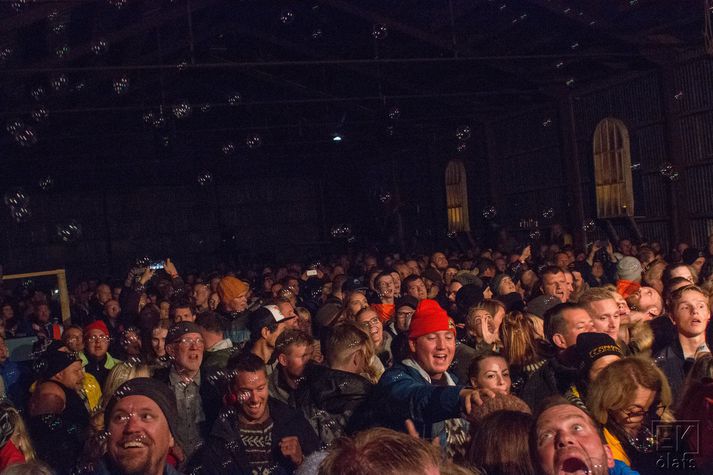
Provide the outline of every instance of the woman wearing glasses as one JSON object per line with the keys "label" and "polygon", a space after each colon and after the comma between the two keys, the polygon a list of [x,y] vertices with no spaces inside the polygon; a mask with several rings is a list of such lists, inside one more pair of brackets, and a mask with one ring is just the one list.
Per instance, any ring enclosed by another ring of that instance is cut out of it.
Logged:
{"label": "woman wearing glasses", "polygon": [[673,417],[667,410],[671,403],[671,392],[665,376],[650,359],[639,357],[628,357],[612,363],[602,370],[590,386],[587,401],[587,406],[593,418],[603,426],[606,441],[612,451],[615,460],[620,460],[642,474],[659,473],[656,463],[663,453],[656,451],[656,442],[651,430],[652,422],[660,420],[672,421]]}
{"label": "woman wearing glasses", "polygon": [[392,337],[388,332],[384,332],[382,323],[377,312],[371,308],[371,306],[360,311],[356,316],[356,323],[362,330],[368,334],[374,346],[375,353],[385,368],[391,367],[393,360],[391,348]]}

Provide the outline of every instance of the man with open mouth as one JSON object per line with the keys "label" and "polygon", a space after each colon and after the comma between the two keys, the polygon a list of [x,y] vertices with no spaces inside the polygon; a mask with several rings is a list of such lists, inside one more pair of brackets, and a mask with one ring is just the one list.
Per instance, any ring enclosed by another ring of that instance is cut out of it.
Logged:
{"label": "man with open mouth", "polygon": [[547,475],[607,475],[611,473],[634,475],[639,473],[629,469],[613,459],[611,450],[605,443],[600,429],[586,412],[562,398],[556,397],[544,403],[531,432],[532,455],[542,474]]}

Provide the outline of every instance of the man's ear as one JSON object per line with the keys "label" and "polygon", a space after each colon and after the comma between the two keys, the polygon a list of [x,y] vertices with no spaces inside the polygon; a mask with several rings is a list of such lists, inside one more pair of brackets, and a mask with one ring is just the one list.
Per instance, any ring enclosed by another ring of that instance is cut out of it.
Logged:
{"label": "man's ear", "polygon": [[175,348],[173,344],[169,344],[164,346],[167,353],[170,357],[175,358],[176,354],[175,352]]}
{"label": "man's ear", "polygon": [[267,327],[263,327],[260,331],[261,337],[266,340],[267,340],[270,333],[269,329]]}
{"label": "man's ear", "polygon": [[411,353],[415,353],[416,351],[416,345],[415,340],[409,339],[408,342],[409,349]]}
{"label": "man's ear", "polygon": [[613,453],[609,446],[605,444],[604,447],[603,445],[607,458],[607,465],[610,469],[614,467],[615,465],[614,456],[613,458]]}
{"label": "man's ear", "polygon": [[552,336],[552,341],[555,345],[557,347],[563,350],[567,348],[566,342],[563,335],[557,333]]}
{"label": "man's ear", "polygon": [[287,358],[285,354],[284,353],[280,353],[278,357],[278,361],[281,366],[286,367],[287,365]]}

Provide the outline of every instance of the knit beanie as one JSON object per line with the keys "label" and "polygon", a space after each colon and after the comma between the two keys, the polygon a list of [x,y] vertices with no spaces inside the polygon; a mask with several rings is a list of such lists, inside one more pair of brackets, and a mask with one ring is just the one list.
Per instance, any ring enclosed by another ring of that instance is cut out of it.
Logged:
{"label": "knit beanie", "polygon": [[455,334],[455,325],[446,312],[435,300],[429,299],[425,299],[420,301],[412,317],[409,329],[409,339],[414,340],[421,336],[441,331],[450,331]]}
{"label": "knit beanie", "polygon": [[439,286],[443,285],[443,279],[440,273],[436,269],[432,268],[428,268],[422,273],[422,277],[429,280],[434,284]]}
{"label": "knit beanie", "polygon": [[453,281],[461,283],[464,286],[471,284],[473,284],[477,286],[482,287],[482,280],[475,274],[469,271],[465,270],[461,270],[454,276]]}
{"label": "knit beanie", "polygon": [[633,281],[641,281],[642,267],[640,262],[637,258],[630,256],[625,256],[617,263],[617,274],[619,279]]}
{"label": "knit beanie", "polygon": [[178,418],[178,412],[176,400],[174,395],[167,385],[155,379],[143,377],[131,379],[127,381],[116,390],[107,405],[104,415],[105,427],[109,427],[113,410],[116,404],[122,399],[129,396],[144,396],[154,401],[162,411],[168,423],[169,428],[173,436],[176,437],[176,422]]}
{"label": "knit beanie", "polygon": [[589,332],[578,335],[575,347],[578,354],[581,360],[583,370],[588,371],[597,359],[607,355],[615,355],[623,358],[622,351],[613,339],[608,335],[604,333]]}
{"label": "knit beanie", "polygon": [[417,307],[419,302],[416,298],[408,294],[403,296],[396,301],[395,308],[397,310],[402,307],[406,306],[411,308],[415,310]]}
{"label": "knit beanie", "polygon": [[249,286],[243,281],[235,277],[229,276],[224,276],[219,282],[217,288],[217,292],[219,295],[222,302],[229,302],[236,298],[243,296],[248,292]]}
{"label": "knit beanie", "polygon": [[85,326],[83,330],[83,334],[86,335],[91,330],[99,330],[107,336],[110,336],[108,328],[103,320],[97,320]]}
{"label": "knit beanie", "polygon": [[475,284],[471,284],[462,286],[456,294],[456,304],[459,309],[466,310],[483,301],[483,289]]}
{"label": "knit beanie", "polygon": [[41,379],[47,380],[51,378],[68,367],[76,361],[80,361],[76,353],[52,349],[54,350],[47,350],[42,353],[34,365],[35,370]]}

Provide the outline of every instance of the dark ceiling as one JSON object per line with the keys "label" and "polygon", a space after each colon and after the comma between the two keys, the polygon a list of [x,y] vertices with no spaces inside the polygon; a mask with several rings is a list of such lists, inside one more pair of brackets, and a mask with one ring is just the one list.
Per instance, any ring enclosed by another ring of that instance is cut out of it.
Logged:
{"label": "dark ceiling", "polygon": [[[0,6],[0,93],[2,124],[0,147],[5,171],[0,181],[48,170],[79,169],[102,162],[142,160],[156,155],[195,161],[257,153],[310,155],[334,148],[333,133],[345,134],[344,146],[358,147],[384,137],[428,133],[454,134],[458,124],[475,124],[508,111],[548,102],[571,90],[627,73],[650,70],[703,47],[703,1],[672,0],[318,0],[297,2],[218,0],[97,0],[93,1],[3,0]],[[262,146],[249,149],[246,139],[257,134]]]}

